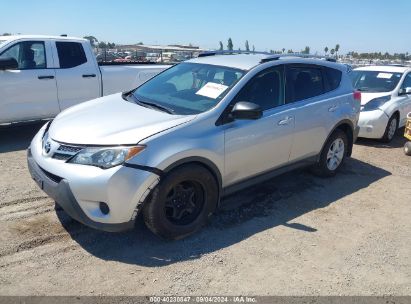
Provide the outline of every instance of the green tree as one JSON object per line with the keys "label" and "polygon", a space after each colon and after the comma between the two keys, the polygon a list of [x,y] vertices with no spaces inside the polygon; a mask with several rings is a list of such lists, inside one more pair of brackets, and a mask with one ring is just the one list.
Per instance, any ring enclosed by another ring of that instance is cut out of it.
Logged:
{"label": "green tree", "polygon": [[304,50],[301,52],[304,54],[310,54],[310,47],[308,46],[306,46]]}
{"label": "green tree", "polygon": [[2,36],[11,36],[11,33],[3,33]]}
{"label": "green tree", "polygon": [[338,53],[340,48],[340,46],[341,45],[337,44],[336,43],[335,50],[336,57],[338,57]]}
{"label": "green tree", "polygon": [[221,40],[219,43],[219,50],[222,51],[223,49],[223,44]]}
{"label": "green tree", "polygon": [[245,49],[248,53],[250,50],[249,44],[248,40],[246,40],[245,45]]}
{"label": "green tree", "polygon": [[335,49],[331,49],[330,53],[332,54],[330,55],[334,55],[335,51]]}
{"label": "green tree", "polygon": [[101,41],[98,43],[98,48],[102,48],[103,49],[107,48],[107,44],[105,42]]}
{"label": "green tree", "polygon": [[227,48],[229,51],[233,51],[233,43],[231,38],[228,39]]}
{"label": "green tree", "polygon": [[96,37],[92,36],[85,36],[82,38],[89,40],[90,43],[92,47],[95,47],[97,45],[98,41],[98,39]]}
{"label": "green tree", "polygon": [[289,54],[293,53],[293,51],[294,50],[290,49],[286,52]]}
{"label": "green tree", "polygon": [[329,50],[330,49],[326,46],[324,49],[325,55],[327,55],[327,54]]}
{"label": "green tree", "polygon": [[283,48],[282,49],[282,53],[285,53],[285,50],[287,49]]}

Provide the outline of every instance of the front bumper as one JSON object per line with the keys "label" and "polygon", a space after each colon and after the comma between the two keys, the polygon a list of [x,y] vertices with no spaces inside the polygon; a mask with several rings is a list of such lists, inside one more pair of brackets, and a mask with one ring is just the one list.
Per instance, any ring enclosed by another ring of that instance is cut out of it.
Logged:
{"label": "front bumper", "polygon": [[68,181],[64,179],[59,180],[57,176],[51,174],[38,166],[34,160],[29,149],[27,158],[28,162],[28,167],[31,175],[40,188],[60,206],[61,206],[68,215],[79,222],[90,227],[100,230],[111,232],[117,232],[132,229],[134,226],[134,219],[127,222],[114,224],[97,222],[90,219],[84,212],[75,198],[70,188]]}
{"label": "front bumper", "polygon": [[[133,228],[134,221],[139,212],[146,197],[159,181],[159,175],[142,169],[123,166],[118,166],[108,169],[102,169],[90,166],[67,163],[63,160],[53,159],[52,154],[44,153],[42,145],[43,127],[35,136],[28,151],[28,167],[33,178],[41,188],[63,208],[71,217],[88,226],[105,231],[119,231]],[[108,213],[100,209],[100,202],[105,202],[109,208]],[[60,145],[54,141],[53,145]]]}
{"label": "front bumper", "polygon": [[365,111],[360,113],[358,125],[360,129],[358,137],[379,139],[383,137],[385,132],[386,127],[388,123],[389,118],[384,111],[378,109],[373,111]]}

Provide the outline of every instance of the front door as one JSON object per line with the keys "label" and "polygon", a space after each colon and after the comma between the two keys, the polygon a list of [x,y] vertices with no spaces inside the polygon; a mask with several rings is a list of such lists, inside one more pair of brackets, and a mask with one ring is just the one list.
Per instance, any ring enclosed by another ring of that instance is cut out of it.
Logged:
{"label": "front door", "polygon": [[279,167],[288,163],[292,143],[294,124],[293,109],[284,105],[284,79],[283,66],[277,66],[262,71],[249,81],[234,99],[231,106],[240,101],[246,101],[259,104],[263,111],[263,117],[256,120],[236,120],[225,124],[225,182],[224,186],[228,186],[266,172],[274,168]]}
{"label": "front door", "polygon": [[50,68],[52,60],[49,41],[22,41],[14,44],[0,54],[0,58],[14,58],[18,63],[18,68],[13,70],[0,70],[0,123],[6,123],[30,120],[49,118],[53,117],[60,112],[57,96],[55,73],[54,69]]}

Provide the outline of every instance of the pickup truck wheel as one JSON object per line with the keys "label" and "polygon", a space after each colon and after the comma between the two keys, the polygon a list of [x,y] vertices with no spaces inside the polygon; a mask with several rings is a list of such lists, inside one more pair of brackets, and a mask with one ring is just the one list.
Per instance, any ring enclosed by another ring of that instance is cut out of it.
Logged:
{"label": "pickup truck wheel", "polygon": [[396,114],[394,114],[389,120],[387,124],[385,132],[382,138],[381,139],[382,142],[387,143],[391,142],[398,128],[398,115]]}
{"label": "pickup truck wheel", "polygon": [[348,144],[347,135],[341,130],[337,129],[329,138],[326,143],[321,153],[320,158],[318,162],[312,169],[313,173],[319,176],[324,177],[329,177],[334,176],[344,162],[346,157]]}
{"label": "pickup truck wheel", "polygon": [[404,151],[405,155],[410,156],[411,156],[411,142],[409,141],[405,143],[404,146]]}
{"label": "pickup truck wheel", "polygon": [[162,179],[157,187],[154,189],[144,207],[143,212],[144,220],[147,227],[155,234],[165,239],[180,239],[192,234],[200,229],[206,222],[209,216],[215,209],[218,199],[218,187],[215,179],[211,173],[205,168],[200,165],[193,164],[180,167],[173,170]]}

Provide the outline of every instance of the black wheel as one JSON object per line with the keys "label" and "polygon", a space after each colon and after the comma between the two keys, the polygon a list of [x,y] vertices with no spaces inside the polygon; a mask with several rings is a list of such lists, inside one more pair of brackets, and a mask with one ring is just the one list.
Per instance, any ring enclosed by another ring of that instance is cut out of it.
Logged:
{"label": "black wheel", "polygon": [[167,239],[180,239],[192,234],[200,229],[206,222],[210,214],[214,211],[218,201],[218,186],[216,181],[212,174],[205,168],[200,165],[195,164],[179,167],[173,170],[162,179],[157,187],[154,189],[144,207],[143,212],[144,220],[147,226],[152,232],[161,237]]}
{"label": "black wheel", "polygon": [[410,156],[411,156],[411,142],[409,141],[405,143],[404,147],[404,151],[405,155]]}
{"label": "black wheel", "polygon": [[394,137],[396,132],[398,128],[399,121],[398,120],[398,115],[396,114],[394,114],[389,120],[387,124],[385,132],[382,138],[381,137],[381,141],[387,143],[391,142]]}
{"label": "black wheel", "polygon": [[347,135],[341,130],[336,130],[329,138],[326,143],[321,153],[318,163],[314,166],[312,171],[317,175],[324,177],[334,176],[343,163],[345,159],[347,154],[348,144]]}

